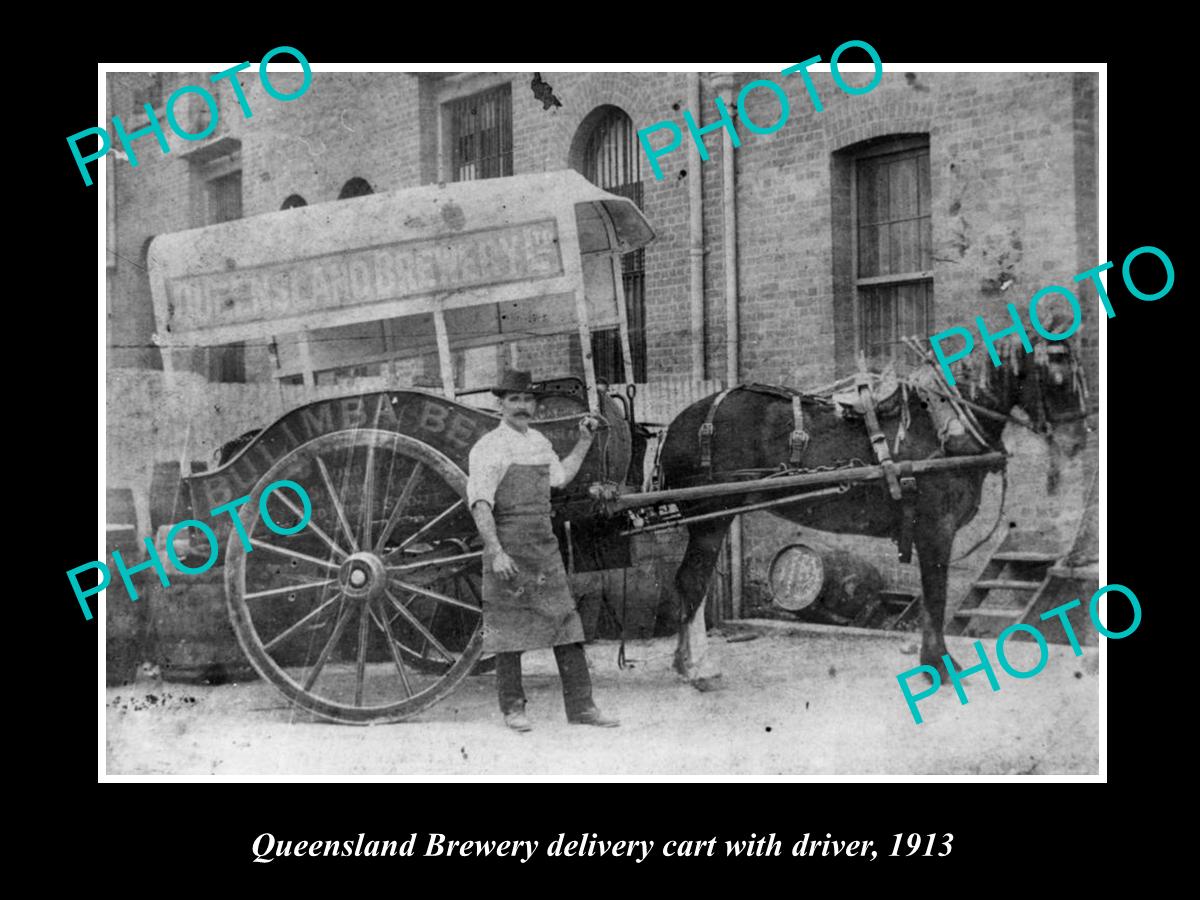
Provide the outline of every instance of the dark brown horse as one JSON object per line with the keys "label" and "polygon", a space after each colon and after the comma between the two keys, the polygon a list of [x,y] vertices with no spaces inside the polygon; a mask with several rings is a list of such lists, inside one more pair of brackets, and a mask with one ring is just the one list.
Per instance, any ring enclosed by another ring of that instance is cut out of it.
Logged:
{"label": "dark brown horse", "polygon": [[[1029,355],[1018,345],[1000,347],[1005,364],[995,369],[983,347],[953,370],[963,397],[995,414],[975,413],[979,428],[991,448],[1002,449],[1000,438],[1014,408],[1025,411],[1030,426],[1073,456],[1084,443],[1083,384],[1078,364],[1066,342],[1038,344]],[[943,629],[949,565],[955,535],[978,511],[986,471],[970,468],[919,476],[917,486],[916,515],[913,536],[923,587],[921,663],[935,668],[945,681]],[[718,408],[711,445],[713,481],[721,481],[723,471],[778,468],[789,460],[793,415],[789,398],[743,389],[729,394]],[[675,668],[700,690],[708,689],[719,672],[706,650],[703,602],[730,519],[720,518],[691,524],[687,549],[675,579],[683,604]],[[882,481],[874,481],[829,499],[775,507],[770,511],[796,523],[831,532],[897,538],[900,527],[900,505],[891,499]],[[802,468],[842,465],[854,459],[873,465],[876,461],[863,420],[838,416],[832,403],[808,397],[803,402],[804,426],[811,437],[801,464]],[[698,434],[716,395],[692,404],[671,423],[660,457],[665,488],[705,484],[707,476],[701,465]],[[964,446],[941,445],[932,415],[916,391],[907,391],[907,433],[894,458],[917,460],[963,452]],[[778,496],[758,493],[680,505],[684,516],[715,511]],[[890,447],[894,447],[901,418],[896,412],[880,419]],[[971,452],[983,452],[971,442]]]}

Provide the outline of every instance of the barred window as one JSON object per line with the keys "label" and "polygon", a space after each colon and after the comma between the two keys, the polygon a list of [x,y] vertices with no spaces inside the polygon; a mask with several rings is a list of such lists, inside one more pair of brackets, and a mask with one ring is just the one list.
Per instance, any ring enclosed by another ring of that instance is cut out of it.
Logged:
{"label": "barred window", "polygon": [[[594,184],[612,193],[630,199],[641,209],[643,205],[643,185],[640,179],[640,152],[632,119],[616,106],[604,106],[592,113],[582,127],[591,129],[584,148],[582,173]],[[646,381],[645,316],[645,256],[643,248],[622,256],[623,281],[634,379],[641,384]],[[595,331],[592,336],[593,358],[596,376],[611,383],[622,383],[625,379],[623,356],[619,333],[615,328]]]}
{"label": "barred window", "polygon": [[453,181],[464,181],[513,175],[511,85],[507,83],[498,87],[447,103],[451,148],[451,172]]}
{"label": "barred window", "polygon": [[857,344],[873,368],[893,363],[903,369],[908,363],[898,342],[905,335],[927,336],[931,332],[933,295],[929,140],[922,138],[903,138],[876,145],[855,155],[852,185],[854,194],[851,207],[854,220]]}

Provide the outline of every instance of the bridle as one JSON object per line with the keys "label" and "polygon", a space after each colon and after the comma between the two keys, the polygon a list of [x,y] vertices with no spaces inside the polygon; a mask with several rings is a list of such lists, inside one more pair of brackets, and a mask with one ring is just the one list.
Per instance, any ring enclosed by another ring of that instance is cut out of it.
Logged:
{"label": "bridle", "polygon": [[[991,419],[1015,424],[1039,436],[1047,437],[1052,435],[1052,426],[1078,421],[1095,413],[1087,405],[1088,391],[1082,368],[1067,346],[1062,345],[1062,351],[1068,355],[1074,393],[1079,399],[1079,407],[1073,410],[1057,412],[1048,411],[1045,402],[1046,390],[1043,381],[1044,368],[1049,365],[1046,345],[1040,344],[1035,348],[1033,364],[1029,369],[1037,382],[1038,409],[1033,422],[1028,422],[1009,413],[987,408],[962,396],[960,391],[953,394],[931,385],[923,385],[924,389],[942,398],[961,404],[977,414]],[[932,359],[923,349],[918,339],[904,343],[923,357],[924,361],[932,364]]]}
{"label": "bridle", "polygon": [[977,414],[994,419],[1013,423],[1027,429],[1036,434],[1044,434],[1045,430],[1040,430],[1034,425],[1012,415],[987,408],[960,396],[954,396],[939,389],[925,384],[923,389],[940,397],[963,404]]}

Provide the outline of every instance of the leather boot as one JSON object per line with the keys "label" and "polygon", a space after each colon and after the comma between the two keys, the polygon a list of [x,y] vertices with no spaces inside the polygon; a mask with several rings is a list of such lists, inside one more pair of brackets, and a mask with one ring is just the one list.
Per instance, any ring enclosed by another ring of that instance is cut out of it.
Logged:
{"label": "leather boot", "polygon": [[507,727],[518,732],[527,732],[531,731],[533,727],[525,714],[524,704],[514,707],[509,711],[504,714],[504,721]]}
{"label": "leather boot", "polygon": [[572,724],[577,724],[592,725],[600,727],[616,727],[620,725],[619,720],[605,715],[597,708],[594,706],[568,718],[568,721]]}

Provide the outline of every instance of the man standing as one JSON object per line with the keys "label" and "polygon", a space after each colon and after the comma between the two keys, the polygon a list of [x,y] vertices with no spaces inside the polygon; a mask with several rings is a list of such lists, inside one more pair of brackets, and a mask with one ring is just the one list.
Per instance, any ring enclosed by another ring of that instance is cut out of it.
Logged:
{"label": "man standing", "polygon": [[587,662],[583,647],[584,632],[571,595],[551,522],[550,488],[566,485],[575,477],[591,445],[599,422],[589,415],[580,420],[580,438],[570,454],[560,461],[547,437],[529,426],[537,405],[529,371],[507,371],[493,393],[500,399],[501,425],[479,439],[470,451],[467,500],[484,544],[483,569],[483,651],[496,653],[500,708],[507,726],[523,733],[533,728],[525,715],[525,698],[521,682],[521,651],[553,646],[560,674],[568,722],[612,728],[620,723],[602,714],[594,705]]}

